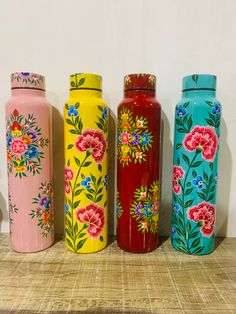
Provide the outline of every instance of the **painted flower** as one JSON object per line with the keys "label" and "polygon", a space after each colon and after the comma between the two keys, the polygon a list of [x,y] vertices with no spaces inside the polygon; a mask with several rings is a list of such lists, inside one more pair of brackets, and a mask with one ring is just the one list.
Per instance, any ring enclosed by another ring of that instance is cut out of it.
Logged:
{"label": "painted flower", "polygon": [[173,208],[174,212],[178,213],[180,210],[181,209],[179,204],[175,203],[174,202]]}
{"label": "painted flower", "polygon": [[172,227],[171,233],[172,237],[175,237],[177,234],[176,228]]}
{"label": "painted flower", "polygon": [[148,78],[148,82],[150,85],[154,85],[156,80],[156,79],[154,75],[150,75]]}
{"label": "painted flower", "polygon": [[128,155],[124,155],[121,157],[121,161],[125,163],[125,162],[129,161],[130,155],[131,154],[126,154]]}
{"label": "painted flower", "polygon": [[21,76],[25,78],[26,78],[31,74],[28,72],[21,72]]}
{"label": "painted flower", "polygon": [[18,136],[21,135],[22,126],[16,121],[14,121],[11,126],[12,132],[12,133],[14,136]]}
{"label": "painted flower", "polygon": [[118,132],[117,135],[117,140],[118,144],[121,144],[120,138],[121,132]]}
{"label": "painted flower", "polygon": [[144,208],[144,212],[146,216],[150,216],[152,212],[151,209],[152,205],[151,204],[147,204]]}
{"label": "painted flower", "polygon": [[65,212],[68,216],[69,210],[69,205],[67,204],[65,204]]}
{"label": "painted flower", "polygon": [[159,208],[159,203],[158,202],[154,202],[152,206],[152,209],[153,213],[157,213]]}
{"label": "painted flower", "polygon": [[21,173],[25,171],[26,169],[26,165],[25,164],[21,165],[20,162],[17,162],[17,165],[14,165],[14,168],[16,172]]}
{"label": "painted flower", "polygon": [[77,220],[87,225],[87,233],[93,238],[97,238],[101,233],[104,226],[104,212],[103,208],[100,207],[93,203],[92,203],[83,208],[78,208],[76,212],[76,216]]}
{"label": "painted flower", "polygon": [[125,122],[121,124],[121,129],[126,130],[130,130],[131,128],[131,126],[129,122]]}
{"label": "painted flower", "polygon": [[12,137],[8,136],[7,137],[7,146],[8,148],[11,147],[12,141]]}
{"label": "painted flower", "polygon": [[17,154],[15,155],[20,155],[24,154],[27,150],[27,146],[22,139],[18,138],[14,138],[12,141],[12,145],[11,146],[13,153]]}
{"label": "painted flower", "polygon": [[45,212],[43,215],[42,220],[44,224],[48,224],[50,222],[51,218],[51,213],[49,212]]}
{"label": "painted flower", "polygon": [[187,114],[187,110],[181,105],[179,105],[177,109],[176,113],[178,117],[183,117]]}
{"label": "painted flower", "polygon": [[203,184],[202,177],[201,176],[197,176],[196,178],[192,180],[192,184],[199,189],[202,189]]}
{"label": "painted flower", "polygon": [[126,155],[126,154],[130,152],[130,147],[127,145],[122,145],[121,148],[121,152]]}
{"label": "painted flower", "polygon": [[135,132],[134,132],[130,135],[132,136],[131,139],[131,144],[134,145],[138,145],[139,140],[140,136],[140,135]]}
{"label": "painted flower", "polygon": [[150,136],[148,134],[144,133],[141,135],[141,145],[144,146],[148,145],[150,142]]}
{"label": "painted flower", "polygon": [[145,199],[147,196],[147,191],[143,191],[141,192],[140,193],[140,197],[141,199]]}
{"label": "painted flower", "polygon": [[27,152],[25,153],[30,159],[35,158],[36,158],[40,155],[39,154],[37,147],[29,145],[28,148]]}
{"label": "painted flower", "polygon": [[141,223],[141,229],[144,229],[142,230],[147,231],[149,226],[148,222],[144,221],[142,222]]}
{"label": "painted flower", "polygon": [[136,126],[139,128],[143,128],[144,124],[144,121],[142,120],[137,120],[136,122]]}
{"label": "painted flower", "polygon": [[120,204],[117,202],[116,211],[116,215],[119,219],[120,218],[122,211]]}
{"label": "painted flower", "polygon": [[126,77],[125,75],[124,81],[125,79],[125,83],[126,85],[132,82],[131,78],[127,75]]}
{"label": "painted flower", "polygon": [[81,181],[81,185],[84,186],[88,191],[91,187],[91,178],[89,177],[87,177]]}
{"label": "painted flower", "polygon": [[123,114],[122,112],[121,119],[121,120],[126,121],[128,120],[129,116],[128,114],[124,112]]}
{"label": "painted flower", "polygon": [[76,149],[82,152],[92,149],[92,157],[97,163],[101,163],[104,157],[104,156],[106,149],[106,143],[103,132],[99,130],[95,130],[87,129],[82,133],[83,134],[78,136],[76,141],[75,144]]}
{"label": "painted flower", "polygon": [[74,174],[73,170],[69,167],[66,166],[64,172],[65,180],[73,180],[74,176]]}
{"label": "painted flower", "polygon": [[108,115],[108,108],[105,106],[103,110],[102,117],[103,119],[107,119]]}
{"label": "painted flower", "polygon": [[121,135],[121,140],[122,144],[128,144],[130,139],[130,136],[128,132],[123,132]]}
{"label": "painted flower", "polygon": [[141,159],[144,157],[142,155],[143,153],[139,151],[137,153],[136,151],[135,157],[136,155],[136,159]]}
{"label": "painted flower", "polygon": [[199,204],[198,205],[188,209],[187,213],[188,219],[189,219],[197,223],[201,227],[200,230],[204,237],[211,237],[213,233],[215,221],[215,206],[211,204],[206,202],[203,202]]}
{"label": "painted flower", "polygon": [[74,105],[70,105],[69,107],[68,114],[69,117],[74,116],[78,116],[78,111],[75,107]]}
{"label": "painted flower", "polygon": [[212,110],[212,114],[214,114],[215,115],[220,113],[221,111],[221,107],[219,103],[215,102],[214,101],[214,106]]}
{"label": "painted flower", "polygon": [[141,211],[143,208],[144,207],[140,204],[138,204],[135,208],[134,212],[136,216],[142,216],[143,215]]}
{"label": "painted flower", "polygon": [[180,194],[181,192],[181,187],[179,183],[179,180],[183,178],[185,173],[182,167],[178,166],[175,166],[174,164],[173,171],[173,177],[172,181],[173,185],[173,190],[176,194]]}
{"label": "painted flower", "polygon": [[104,177],[104,186],[107,190],[108,182],[108,177],[107,173]]}
{"label": "painted flower", "polygon": [[46,210],[50,209],[51,205],[51,198],[47,198],[46,202],[45,202],[44,206]]}
{"label": "painted flower", "polygon": [[13,114],[14,117],[18,117],[19,115],[19,113],[17,109],[14,109]]}
{"label": "painted flower", "polygon": [[65,181],[64,184],[66,194],[70,194],[71,191],[69,182],[67,181]]}
{"label": "painted flower", "polygon": [[37,134],[38,135],[36,131],[32,129],[31,129],[27,131],[27,136],[28,134],[29,138],[33,140],[37,138]]}
{"label": "painted flower", "polygon": [[31,142],[31,140],[29,136],[24,135],[23,137],[22,135],[22,140],[25,144],[29,145]]}
{"label": "painted flower", "polygon": [[47,201],[47,197],[45,196],[43,196],[39,201],[39,205],[42,206],[44,206]]}
{"label": "painted flower", "polygon": [[193,130],[188,134],[186,135],[184,139],[183,144],[186,150],[191,151],[197,151],[195,150],[201,151],[202,155],[203,158],[208,161],[213,161],[215,157],[218,145],[218,138],[214,128],[209,126],[203,127],[199,126],[195,126]]}

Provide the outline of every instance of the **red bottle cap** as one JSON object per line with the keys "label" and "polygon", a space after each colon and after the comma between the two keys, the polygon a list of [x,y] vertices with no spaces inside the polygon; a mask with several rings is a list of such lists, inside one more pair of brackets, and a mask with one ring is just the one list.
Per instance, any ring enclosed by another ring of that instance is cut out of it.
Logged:
{"label": "red bottle cap", "polygon": [[12,74],[11,75],[11,89],[33,89],[45,91],[45,80],[44,76],[39,74],[27,72],[16,72]]}
{"label": "red bottle cap", "polygon": [[152,74],[148,74],[140,73],[138,74],[129,74],[124,77],[124,91],[135,90],[150,90],[155,91],[156,87],[156,76]]}

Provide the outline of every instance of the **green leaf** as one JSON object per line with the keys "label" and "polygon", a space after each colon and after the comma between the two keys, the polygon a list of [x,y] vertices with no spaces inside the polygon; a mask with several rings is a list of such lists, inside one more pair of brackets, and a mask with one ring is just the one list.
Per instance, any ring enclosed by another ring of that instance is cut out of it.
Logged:
{"label": "green leaf", "polygon": [[74,233],[77,234],[78,230],[78,223],[76,222],[74,226]]}
{"label": "green leaf", "polygon": [[211,122],[213,121],[209,119],[205,119],[208,124],[212,126],[215,126],[213,122]]}
{"label": "green leaf", "polygon": [[74,196],[77,196],[84,190],[82,189],[78,190],[76,190],[76,193],[75,191]]}
{"label": "green leaf", "polygon": [[198,79],[198,75],[194,74],[193,76],[192,74],[192,80],[197,84]]}
{"label": "green leaf", "polygon": [[186,190],[184,194],[184,195],[188,195],[192,192],[194,188],[190,188]]}
{"label": "green leaf", "polygon": [[206,247],[201,246],[203,247],[200,247],[191,252],[192,254],[201,253],[204,249]]}
{"label": "green leaf", "polygon": [[177,160],[177,164],[179,167],[180,163],[180,158],[178,156]]}
{"label": "green leaf", "polygon": [[176,149],[178,149],[183,145],[180,143],[176,145]]}
{"label": "green leaf", "polygon": [[75,105],[75,109],[78,109],[80,104],[81,103],[76,103]]}
{"label": "green leaf", "polygon": [[197,161],[190,166],[193,168],[200,166],[202,163],[202,161]]}
{"label": "green leaf", "polygon": [[192,248],[198,246],[199,246],[201,239],[201,237],[200,237],[198,238],[197,238],[193,241],[191,246]]}
{"label": "green leaf", "polygon": [[187,103],[186,101],[183,105],[184,108],[187,108],[189,104],[189,100]]}
{"label": "green leaf", "polygon": [[191,225],[188,221],[186,225],[188,234],[191,233]]}
{"label": "green leaf", "polygon": [[66,119],[67,124],[75,126],[74,125],[74,124],[70,119]]}
{"label": "green leaf", "polygon": [[78,83],[76,87],[78,87],[82,85],[83,83],[84,85],[85,79],[86,78],[81,78]]}
{"label": "green leaf", "polygon": [[103,107],[99,105],[97,106],[100,111],[103,112]]}
{"label": "green leaf", "polygon": [[193,122],[191,116],[188,120],[188,121],[187,125],[189,130],[191,129]]}
{"label": "green leaf", "polygon": [[74,157],[74,159],[77,165],[80,166],[80,160],[76,157]]}
{"label": "green leaf", "polygon": [[214,106],[212,102],[210,101],[206,101],[207,104],[212,107]]}
{"label": "green leaf", "polygon": [[67,104],[65,104],[65,107],[68,111],[69,109],[69,105]]}
{"label": "green leaf", "polygon": [[77,238],[81,238],[85,236],[87,234],[85,233],[81,233],[79,234],[78,234]]}
{"label": "green leaf", "polygon": [[195,179],[197,176],[197,174],[195,170],[192,171],[192,175]]}
{"label": "green leaf", "polygon": [[78,206],[80,202],[81,201],[76,201],[73,206],[73,209],[76,209]]}
{"label": "green leaf", "polygon": [[187,120],[187,114],[183,119],[183,124],[185,124]]}
{"label": "green leaf", "polygon": [[101,173],[102,169],[102,165],[100,164],[98,164],[98,169]]}
{"label": "green leaf", "polygon": [[197,193],[200,198],[204,200],[206,200],[205,197],[206,196],[202,193],[199,192]]}
{"label": "green leaf", "polygon": [[93,201],[93,196],[90,194],[86,193],[86,195],[85,193],[86,197],[92,201]]}
{"label": "green leaf", "polygon": [[214,194],[212,194],[208,197],[207,202],[211,201],[214,197]]}
{"label": "green leaf", "polygon": [[193,200],[189,200],[185,203],[184,207],[186,208],[192,205],[193,204]]}
{"label": "green leaf", "polygon": [[81,174],[81,178],[84,179],[85,177],[85,176],[82,172]]}
{"label": "green leaf", "polygon": [[188,133],[189,131],[183,128],[178,128],[177,131],[181,133]]}
{"label": "green leaf", "polygon": [[188,166],[190,165],[190,162],[188,156],[182,153],[182,155],[183,159]]}
{"label": "green leaf", "polygon": [[87,239],[87,238],[84,239],[78,242],[77,247],[77,251],[82,248]]}
{"label": "green leaf", "polygon": [[104,195],[100,195],[96,200],[96,202],[102,201],[101,200],[103,196]]}
{"label": "green leaf", "polygon": [[66,242],[69,246],[71,248],[74,250],[73,244],[71,242],[68,238],[66,238]]}
{"label": "green leaf", "polygon": [[67,148],[68,150],[72,148],[73,148],[74,145],[73,144],[69,144]]}
{"label": "green leaf", "polygon": [[203,177],[206,182],[207,184],[208,182],[208,178],[209,180],[208,176],[204,170],[203,175]]}
{"label": "green leaf", "polygon": [[199,232],[195,231],[197,232],[193,232],[189,237],[190,238],[194,238],[199,235]]}
{"label": "green leaf", "polygon": [[70,133],[74,134],[78,134],[80,133],[76,130],[70,129],[72,130],[69,130]]}
{"label": "green leaf", "polygon": [[103,240],[103,236],[100,236],[100,241],[102,241],[103,243],[104,238]]}
{"label": "green leaf", "polygon": [[209,167],[212,172],[213,169],[213,162],[209,162]]}
{"label": "green leaf", "polygon": [[85,162],[83,166],[83,167],[87,167],[93,162],[88,162],[90,161],[86,162]]}

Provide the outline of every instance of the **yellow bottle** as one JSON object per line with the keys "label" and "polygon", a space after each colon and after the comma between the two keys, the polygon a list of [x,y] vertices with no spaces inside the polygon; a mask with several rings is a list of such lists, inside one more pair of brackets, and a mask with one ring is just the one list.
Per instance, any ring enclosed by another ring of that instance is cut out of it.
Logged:
{"label": "yellow bottle", "polygon": [[79,73],[70,76],[70,97],[64,107],[64,132],[65,154],[65,236],[67,248],[71,251],[79,253],[90,253],[98,251],[104,248],[107,244],[108,223],[107,170],[107,145],[108,109],[102,98],[102,79],[99,75]]}

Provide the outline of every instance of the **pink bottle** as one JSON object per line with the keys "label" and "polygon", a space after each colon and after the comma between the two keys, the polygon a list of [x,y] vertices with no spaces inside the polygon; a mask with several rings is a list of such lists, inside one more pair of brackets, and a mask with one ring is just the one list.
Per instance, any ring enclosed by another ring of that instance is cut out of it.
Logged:
{"label": "pink bottle", "polygon": [[16,72],[11,75],[11,86],[12,94],[10,99],[6,105],[6,127],[7,149],[8,182],[9,188],[9,203],[10,225],[11,245],[14,250],[20,252],[36,252],[47,248],[53,244],[54,240],[54,213],[52,197],[52,177],[51,142],[50,138],[51,130],[51,111],[50,106],[45,97],[45,81],[44,76],[37,74],[25,72]]}

